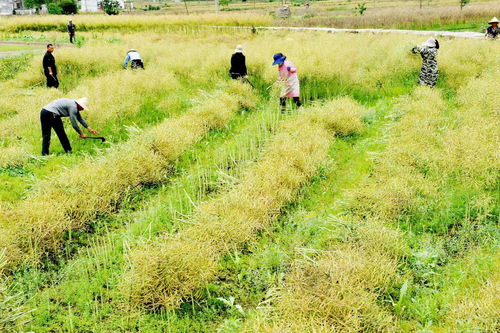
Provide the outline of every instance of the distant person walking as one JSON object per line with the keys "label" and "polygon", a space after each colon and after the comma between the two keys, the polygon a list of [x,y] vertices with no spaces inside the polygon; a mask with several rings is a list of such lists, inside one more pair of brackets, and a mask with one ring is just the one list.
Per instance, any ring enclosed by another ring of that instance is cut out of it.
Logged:
{"label": "distant person walking", "polygon": [[237,45],[234,53],[232,54],[231,59],[231,66],[229,72],[232,78],[233,79],[246,78],[247,74],[247,70],[245,57],[243,54],[243,48],[241,45]]}
{"label": "distant person walking", "polygon": [[70,19],[67,26],[67,30],[69,35],[70,41],[70,43],[74,43],[76,28],[75,23],[74,25],[72,19]]}
{"label": "distant person walking", "polygon": [[292,98],[295,103],[297,107],[301,107],[302,104],[300,100],[300,86],[296,68],[290,61],[286,60],[286,56],[281,53],[278,53],[273,56],[274,61],[271,65],[278,65],[278,70],[279,74],[278,78],[278,82],[282,83],[283,85],[282,91],[280,97],[280,101],[281,113],[284,113],[286,109],[286,102],[288,98]]}
{"label": "distant person walking", "polygon": [[43,58],[43,65],[44,75],[46,76],[47,86],[48,88],[55,87],[53,88],[58,88],[59,86],[59,82],[57,76],[57,68],[53,54],[54,48],[53,44],[48,44],[47,46],[47,50]]}
{"label": "distant person walking", "polygon": [[123,64],[124,69],[127,69],[128,63],[131,62],[131,69],[135,70],[136,69],[140,68],[144,69],[144,65],[142,59],[140,55],[135,49],[130,49],[127,53],[126,57],[124,61],[124,66]]}
{"label": "distant person walking", "polygon": [[425,42],[420,46],[416,46],[412,49],[412,53],[421,55],[423,61],[418,83],[421,85],[426,85],[431,87],[435,87],[438,77],[438,64],[436,58],[438,54],[439,42],[435,39],[431,37]]}
{"label": "distant person walking", "polygon": [[495,17],[491,19],[489,23],[490,25],[487,29],[485,36],[494,40],[497,39],[497,38],[500,33],[500,28],[498,27],[499,21],[496,17]]}
{"label": "distant person walking", "polygon": [[72,152],[71,146],[63,126],[62,117],[69,117],[71,122],[72,126],[82,139],[87,137],[78,126],[78,122],[81,124],[93,134],[98,134],[98,132],[88,126],[88,125],[79,112],[87,109],[87,105],[88,99],[85,97],[80,99],[76,100],[66,98],[58,99],[43,107],[40,113],[40,117],[43,141],[42,146],[42,155],[49,155],[49,150],[51,138],[51,129],[53,128],[57,135],[65,152],[68,153]]}

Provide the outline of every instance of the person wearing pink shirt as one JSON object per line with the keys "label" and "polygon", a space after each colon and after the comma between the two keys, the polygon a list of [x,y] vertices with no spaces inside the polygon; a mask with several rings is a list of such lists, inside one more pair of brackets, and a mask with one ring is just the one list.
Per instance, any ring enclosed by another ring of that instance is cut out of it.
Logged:
{"label": "person wearing pink shirt", "polygon": [[279,82],[283,83],[283,88],[281,93],[280,98],[281,113],[284,113],[286,109],[286,102],[288,98],[292,98],[297,107],[301,107],[302,103],[300,101],[300,86],[296,68],[290,61],[286,60],[286,56],[281,53],[278,53],[273,56],[274,61],[271,65],[278,65],[278,70],[279,74],[278,81]]}

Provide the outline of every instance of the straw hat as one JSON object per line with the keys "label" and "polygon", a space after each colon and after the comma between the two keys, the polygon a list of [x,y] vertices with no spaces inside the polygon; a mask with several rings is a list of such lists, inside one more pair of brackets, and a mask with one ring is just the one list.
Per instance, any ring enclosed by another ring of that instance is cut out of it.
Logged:
{"label": "straw hat", "polygon": [[489,21],[491,22],[487,22],[490,24],[495,23],[499,23],[499,20],[495,17],[494,17]]}
{"label": "straw hat", "polygon": [[235,53],[243,53],[243,49],[242,45],[237,45],[235,51]]}
{"label": "straw hat", "polygon": [[88,103],[88,99],[87,97],[83,97],[79,99],[76,99],[75,102],[83,109],[88,111],[88,106],[87,108]]}
{"label": "straw hat", "polygon": [[429,39],[422,44],[422,46],[427,47],[436,47],[436,40],[432,37],[429,38]]}

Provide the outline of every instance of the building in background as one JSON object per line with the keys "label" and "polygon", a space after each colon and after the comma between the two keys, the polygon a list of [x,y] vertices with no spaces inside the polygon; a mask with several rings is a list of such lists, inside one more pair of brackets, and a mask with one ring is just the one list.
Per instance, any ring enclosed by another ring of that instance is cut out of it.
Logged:
{"label": "building in background", "polygon": [[14,14],[14,10],[19,10],[23,8],[23,5],[22,0],[0,0],[0,15],[12,15]]}
{"label": "building in background", "polygon": [[[16,14],[20,15],[27,14],[33,14],[37,11],[34,9],[25,9],[23,4],[23,0],[0,0],[0,15],[11,15]],[[77,0],[80,5],[80,12],[96,12],[100,10],[98,5],[101,0]],[[121,9],[133,9],[133,0],[117,0],[119,3]],[[41,12],[44,13],[43,9]]]}
{"label": "building in background", "polygon": [[[99,10],[99,4],[100,0],[79,0],[80,6],[80,11],[83,12],[95,12]],[[125,9],[125,0],[117,0],[119,3],[121,9]],[[127,3],[131,2],[133,1],[127,1]]]}

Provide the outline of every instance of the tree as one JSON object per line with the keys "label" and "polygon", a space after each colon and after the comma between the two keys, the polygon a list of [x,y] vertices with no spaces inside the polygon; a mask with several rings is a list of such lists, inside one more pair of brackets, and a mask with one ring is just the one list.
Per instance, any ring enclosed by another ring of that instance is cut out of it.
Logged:
{"label": "tree", "polygon": [[119,13],[119,2],[115,0],[102,0],[100,3],[101,6],[106,14],[111,15],[118,15]]}
{"label": "tree", "polygon": [[54,14],[59,15],[57,14],[62,14],[62,8],[56,3],[49,3],[47,7],[48,13],[50,14]]}
{"label": "tree", "polygon": [[460,8],[462,11],[463,7],[464,7],[471,1],[469,0],[459,0],[460,2]]}
{"label": "tree", "polygon": [[42,5],[47,3],[47,1],[45,0],[25,0],[23,3],[26,8],[41,8]]}
{"label": "tree", "polygon": [[60,4],[61,10],[62,8],[62,13],[67,15],[72,14],[76,14],[78,10],[76,2],[73,0],[62,0]]}

